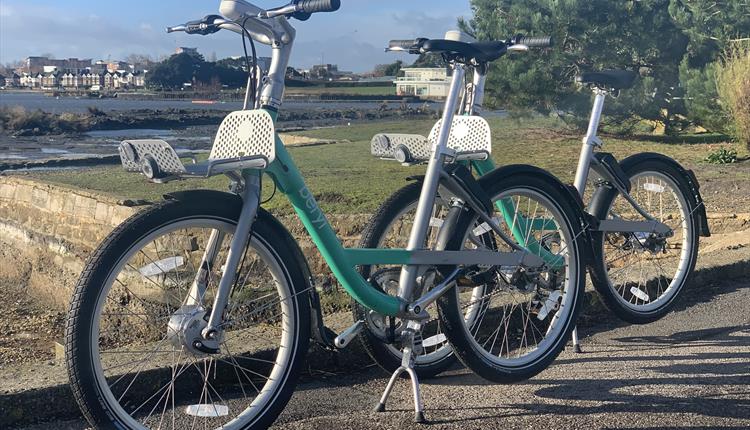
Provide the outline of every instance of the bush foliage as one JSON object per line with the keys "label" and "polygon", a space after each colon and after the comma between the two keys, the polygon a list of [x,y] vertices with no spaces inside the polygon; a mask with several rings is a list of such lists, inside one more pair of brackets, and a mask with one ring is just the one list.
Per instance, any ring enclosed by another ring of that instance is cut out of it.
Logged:
{"label": "bush foliage", "polygon": [[737,152],[738,151],[724,148],[721,148],[712,152],[706,157],[705,161],[711,164],[731,164],[737,162]]}
{"label": "bush foliage", "polygon": [[716,67],[716,84],[721,105],[724,111],[729,114],[728,131],[736,140],[747,145],[750,150],[750,43],[743,43],[739,42],[732,45],[727,51],[723,59]]}

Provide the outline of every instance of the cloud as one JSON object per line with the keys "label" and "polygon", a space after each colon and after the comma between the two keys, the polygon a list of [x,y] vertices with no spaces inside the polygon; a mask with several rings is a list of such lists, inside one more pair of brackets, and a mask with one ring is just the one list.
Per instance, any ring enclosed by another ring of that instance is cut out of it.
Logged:
{"label": "cloud", "polygon": [[[128,13],[123,13],[118,6],[108,5],[94,12],[80,5],[88,2],[74,2],[78,7],[53,3],[49,6],[42,6],[30,1],[21,3],[17,0],[0,0],[0,62],[4,63],[49,52],[59,57],[72,57],[102,59],[120,59],[134,53],[159,57],[173,53],[177,46],[196,47],[209,58],[214,51],[219,58],[241,55],[242,49],[239,35],[223,32],[207,37],[193,36],[177,33],[166,35],[161,28],[202,16],[212,9],[196,2],[179,2],[166,0],[150,13],[145,0],[134,1]],[[407,10],[414,4],[391,0],[380,2],[351,2],[348,7],[335,14],[320,14],[305,22],[292,21],[297,30],[297,40],[291,62],[293,66],[307,68],[320,62],[322,56],[327,63],[339,64],[340,69],[358,72],[372,70],[374,65],[401,60],[411,62],[414,58],[385,53],[383,49],[390,39],[417,37],[442,37],[445,31],[456,27],[457,15],[468,9],[468,0],[459,2],[435,1],[429,10]],[[269,55],[269,49],[258,46],[261,55]]]}
{"label": "cloud", "polygon": [[[159,37],[142,26],[130,27],[96,14],[76,14],[57,7],[44,7],[26,6],[19,8],[4,6],[0,28],[0,61],[5,62],[21,59],[33,55],[50,52],[59,57],[106,58],[111,55],[113,59],[121,58],[130,53],[149,51],[169,51],[174,49],[172,41],[165,37]],[[29,23],[33,23],[33,29],[29,29]]]}

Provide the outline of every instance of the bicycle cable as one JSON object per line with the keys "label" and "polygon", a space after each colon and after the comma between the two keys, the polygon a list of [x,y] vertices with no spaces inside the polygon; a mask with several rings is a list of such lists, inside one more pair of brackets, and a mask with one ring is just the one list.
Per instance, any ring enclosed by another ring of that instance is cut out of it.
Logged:
{"label": "bicycle cable", "polygon": [[[257,88],[258,84],[256,71],[258,66],[257,63],[257,53],[254,41],[252,36],[246,28],[246,21],[251,18],[249,16],[244,19],[240,25],[243,31],[242,38],[245,61],[251,88],[250,93],[251,94],[250,98],[253,108],[256,106],[257,100]],[[251,63],[247,48],[247,43],[246,39],[249,39],[252,53],[252,65]]]}

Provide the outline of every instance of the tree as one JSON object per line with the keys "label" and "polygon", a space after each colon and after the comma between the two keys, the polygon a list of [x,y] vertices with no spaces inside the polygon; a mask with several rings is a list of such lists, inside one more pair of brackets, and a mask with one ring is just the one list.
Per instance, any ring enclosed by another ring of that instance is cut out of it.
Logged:
{"label": "tree", "polygon": [[400,72],[404,65],[402,61],[399,60],[395,62],[390,64],[385,64],[377,65],[374,72],[375,76],[383,77],[384,76],[397,76]]}
{"label": "tree", "polygon": [[426,54],[420,54],[417,60],[409,67],[420,68],[441,68],[446,66],[445,61],[443,60],[441,55],[433,53],[428,53]]}
{"label": "tree", "polygon": [[134,65],[142,65],[147,66],[155,62],[150,55],[140,54],[131,54],[125,57],[125,61],[129,64]]}
{"label": "tree", "polygon": [[190,83],[194,85],[215,88],[224,85],[232,87],[241,87],[245,85],[248,76],[243,70],[205,61],[202,56],[184,53],[171,56],[169,59],[155,65],[147,76],[149,86],[155,86],[165,88],[179,88],[185,83]]}
{"label": "tree", "polygon": [[680,66],[680,78],[684,92],[687,117],[693,122],[714,131],[728,132],[727,113],[720,103],[716,83],[717,68],[720,67],[721,54],[731,47],[730,44],[746,39],[750,41],[750,5],[741,1],[709,0],[671,0],[669,10],[675,22],[687,37],[689,41],[686,54]]}
{"label": "tree", "polygon": [[205,63],[202,57],[198,57],[184,53],[174,55],[162,62],[155,65],[147,76],[148,86],[156,86],[166,88],[176,88],[180,87],[185,83],[192,83],[198,74],[200,69]]}
{"label": "tree", "polygon": [[572,83],[575,76],[586,69],[622,68],[639,72],[641,78],[634,88],[623,92],[618,99],[608,102],[605,112],[612,121],[621,122],[629,118],[659,121],[664,124],[666,132],[678,131],[691,122],[719,130],[727,120],[717,99],[715,79],[717,62],[729,42],[750,38],[750,7],[746,0],[625,0],[616,2],[605,0],[472,0],[474,19],[461,25],[480,39],[504,39],[515,33],[554,36],[555,47],[542,53],[536,51],[503,59],[493,65],[488,91],[488,103],[509,108],[532,108],[538,111],[570,114],[584,122],[590,106],[590,93],[580,90]]}
{"label": "tree", "polygon": [[618,1],[600,0],[472,0],[474,18],[468,23],[471,30],[482,40],[496,40],[505,39],[517,33],[554,36],[555,45],[552,49],[512,55],[493,64],[488,85],[488,101],[497,106],[526,109],[530,107],[541,112],[561,112],[583,120],[591,106],[591,93],[580,89],[574,82],[574,77],[584,71],[594,69],[620,68],[638,71],[642,77],[633,89],[627,91],[617,100],[608,103],[607,112],[612,119],[621,120],[636,116],[663,122],[668,132],[673,131],[677,115],[684,112],[684,107],[677,97],[679,89],[679,66],[689,40],[677,27],[668,12],[669,0]]}

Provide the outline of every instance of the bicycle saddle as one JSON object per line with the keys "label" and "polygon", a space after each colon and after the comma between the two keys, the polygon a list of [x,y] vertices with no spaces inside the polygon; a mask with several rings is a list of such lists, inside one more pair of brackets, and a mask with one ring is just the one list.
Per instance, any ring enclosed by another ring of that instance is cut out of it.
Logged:
{"label": "bicycle saddle", "polygon": [[606,70],[600,71],[587,72],[576,78],[577,82],[585,84],[591,84],[602,87],[618,90],[630,88],[632,87],[638,74],[635,72],[623,70]]}
{"label": "bicycle saddle", "polygon": [[503,56],[507,51],[507,43],[503,41],[481,42],[476,42],[470,43],[441,39],[432,39],[424,42],[422,49],[424,52],[443,53],[458,57],[466,61],[473,60],[477,63],[486,63],[494,61]]}

